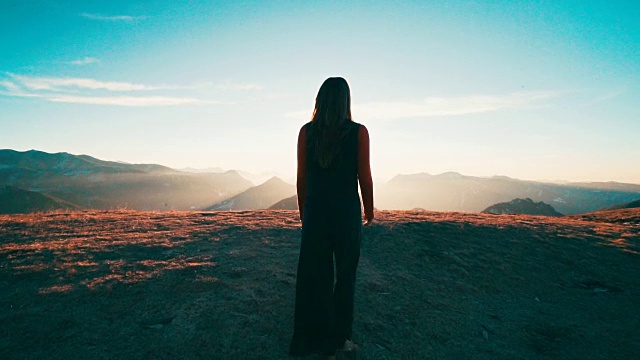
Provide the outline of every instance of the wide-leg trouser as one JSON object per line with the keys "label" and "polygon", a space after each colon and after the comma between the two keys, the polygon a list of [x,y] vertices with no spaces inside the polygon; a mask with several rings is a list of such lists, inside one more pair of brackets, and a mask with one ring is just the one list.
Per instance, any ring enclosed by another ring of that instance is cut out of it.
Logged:
{"label": "wide-leg trouser", "polygon": [[[347,339],[351,339],[354,308],[354,295],[356,274],[360,253],[361,231],[361,217],[360,212],[351,216],[316,216],[312,211],[305,210],[302,229],[302,238],[297,273],[294,324],[294,332],[289,351],[290,355],[303,356],[318,352],[329,356]],[[334,257],[335,259],[335,280],[334,277]]]}

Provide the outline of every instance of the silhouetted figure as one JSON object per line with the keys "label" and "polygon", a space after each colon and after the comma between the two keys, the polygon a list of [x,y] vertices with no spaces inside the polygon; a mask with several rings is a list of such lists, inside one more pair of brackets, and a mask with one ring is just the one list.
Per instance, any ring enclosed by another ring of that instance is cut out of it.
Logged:
{"label": "silhouetted figure", "polygon": [[[289,352],[292,356],[304,356],[316,353],[323,354],[332,358],[337,350],[352,351],[358,348],[351,340],[356,272],[360,253],[362,210],[358,189],[359,181],[364,205],[365,225],[369,225],[373,219],[373,187],[369,159],[369,135],[365,126],[352,121],[350,106],[350,89],[344,78],[328,78],[320,88],[317,96],[312,120],[301,128],[298,139],[298,160],[297,183],[298,204],[302,223],[302,239],[297,273],[294,330]],[[334,255],[336,276],[334,281]]]}

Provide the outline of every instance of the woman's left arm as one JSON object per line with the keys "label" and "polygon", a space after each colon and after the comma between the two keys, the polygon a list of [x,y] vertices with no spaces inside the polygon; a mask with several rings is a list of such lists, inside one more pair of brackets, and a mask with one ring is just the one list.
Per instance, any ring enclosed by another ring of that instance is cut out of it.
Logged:
{"label": "woman's left arm", "polygon": [[306,171],[306,126],[303,126],[300,130],[298,138],[297,149],[297,179],[296,183],[297,193],[297,198],[300,217],[301,222],[303,218],[304,204],[306,197],[307,186]]}

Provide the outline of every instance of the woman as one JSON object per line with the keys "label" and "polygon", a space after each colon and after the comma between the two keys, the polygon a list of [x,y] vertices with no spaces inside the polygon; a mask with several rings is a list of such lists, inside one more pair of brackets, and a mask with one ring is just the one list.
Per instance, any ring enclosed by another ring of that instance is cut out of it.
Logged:
{"label": "woman", "polygon": [[[373,188],[369,160],[369,135],[365,126],[352,121],[350,106],[350,89],[344,78],[328,78],[320,87],[316,100],[312,120],[301,128],[298,139],[298,157],[297,184],[298,203],[302,225],[302,239],[297,274],[294,325],[294,332],[289,351],[291,356],[303,356],[318,353],[334,358],[336,350],[355,351],[358,347],[352,341],[352,329],[355,281],[360,251],[362,216],[358,186],[359,182],[363,200],[366,227],[373,221]],[[336,275],[334,284],[334,255]]]}

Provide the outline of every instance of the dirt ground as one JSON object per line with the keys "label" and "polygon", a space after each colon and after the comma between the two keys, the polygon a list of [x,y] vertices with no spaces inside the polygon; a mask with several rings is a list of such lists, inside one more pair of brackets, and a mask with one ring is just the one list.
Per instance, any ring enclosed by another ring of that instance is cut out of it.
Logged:
{"label": "dirt ground", "polygon": [[[295,276],[300,237],[300,225],[295,211],[175,212],[138,212],[121,210],[0,216],[0,359],[286,359],[292,329]],[[561,218],[527,216],[411,211],[378,211],[376,223],[364,231],[356,293],[354,340],[361,345],[359,359],[634,359],[640,352],[640,209],[628,209]]]}

